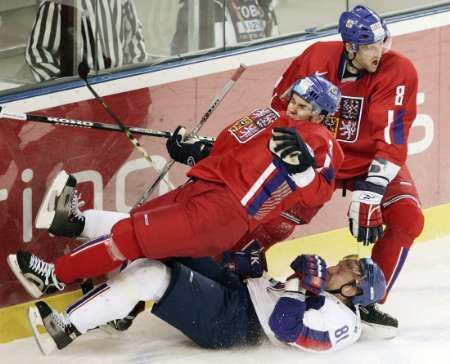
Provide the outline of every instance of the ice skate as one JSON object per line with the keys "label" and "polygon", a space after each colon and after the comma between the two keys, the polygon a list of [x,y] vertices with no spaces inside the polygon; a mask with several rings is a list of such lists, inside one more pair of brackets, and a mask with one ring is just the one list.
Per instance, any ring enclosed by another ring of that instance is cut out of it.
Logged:
{"label": "ice skate", "polygon": [[391,339],[397,336],[398,324],[398,320],[390,315],[380,310],[378,304],[374,304],[366,306],[359,306],[360,315],[362,323],[365,327],[365,330],[368,331],[370,336],[385,339]]}
{"label": "ice skate", "polygon": [[55,275],[53,264],[46,262],[37,256],[27,251],[19,251],[15,254],[10,254],[7,259],[7,261],[11,269],[17,278],[30,295],[37,298],[45,294],[50,294],[64,289],[64,283],[59,282]]}
{"label": "ice skate", "polygon": [[[81,335],[79,331],[70,322],[66,317],[66,316],[55,311],[43,301],[38,301],[35,305],[29,308],[28,313],[28,320],[36,341],[41,351],[44,355],[48,355],[57,348],[62,349],[68,345],[77,337]],[[40,326],[45,328],[46,333],[40,330]]]}
{"label": "ice skate", "polygon": [[76,237],[80,235],[84,227],[85,218],[79,209],[80,204],[78,196],[75,189],[77,181],[73,176],[68,174],[64,171],[60,171],[47,191],[45,196],[38,211],[34,226],[39,229],[48,229],[50,233],[57,236]]}

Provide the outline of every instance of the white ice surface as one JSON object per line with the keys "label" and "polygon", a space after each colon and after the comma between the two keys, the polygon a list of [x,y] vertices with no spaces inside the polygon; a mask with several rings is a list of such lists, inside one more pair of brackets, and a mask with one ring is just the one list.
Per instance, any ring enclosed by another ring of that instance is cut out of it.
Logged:
{"label": "white ice surface", "polygon": [[218,351],[201,349],[180,333],[163,322],[147,313],[140,316],[129,331],[111,335],[97,330],[81,337],[64,350],[55,352],[46,357],[42,356],[32,338],[18,340],[8,344],[0,345],[0,363],[41,364],[64,363],[69,364],[130,363],[206,363],[210,364],[229,363],[272,363],[280,364],[295,363],[307,364],[316,363],[353,363],[357,364],[386,363],[402,364],[427,363],[450,363],[450,237],[430,242],[416,245],[411,251],[405,267],[387,303],[383,306],[384,310],[396,316],[400,322],[399,336],[394,339],[383,341],[363,340],[340,352],[328,354],[315,354],[303,352],[292,348],[275,348],[268,342],[256,348],[242,348]]}

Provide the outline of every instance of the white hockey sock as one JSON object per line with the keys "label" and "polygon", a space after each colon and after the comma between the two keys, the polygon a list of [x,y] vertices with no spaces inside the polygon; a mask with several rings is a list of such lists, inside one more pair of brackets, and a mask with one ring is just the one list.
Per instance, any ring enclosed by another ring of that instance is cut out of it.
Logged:
{"label": "white hockey sock", "polygon": [[81,236],[89,239],[93,239],[100,236],[105,235],[110,233],[113,226],[117,222],[130,216],[128,213],[124,213],[111,211],[89,209],[82,212],[85,217],[85,224]]}
{"label": "white hockey sock", "polygon": [[133,261],[121,272],[105,283],[100,285],[88,293],[79,300],[70,306],[67,310],[67,315],[72,324],[82,333],[113,320],[126,317],[138,302],[151,300],[158,301],[164,294],[170,283],[171,272],[169,268],[159,261],[149,260],[145,258]]}

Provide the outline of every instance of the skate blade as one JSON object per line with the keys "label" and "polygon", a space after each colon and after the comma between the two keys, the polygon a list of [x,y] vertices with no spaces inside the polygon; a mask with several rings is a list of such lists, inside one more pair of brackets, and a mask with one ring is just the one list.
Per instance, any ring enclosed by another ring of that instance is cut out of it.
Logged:
{"label": "skate blade", "polygon": [[398,328],[390,326],[382,325],[371,323],[369,323],[362,321],[362,337],[373,340],[388,340],[392,339],[396,337],[398,333]]}
{"label": "skate blade", "polygon": [[57,349],[56,344],[50,335],[46,330],[41,317],[38,309],[34,305],[28,309],[28,321],[34,337],[37,344],[39,348],[43,355],[47,356],[48,355]]}
{"label": "skate blade", "polygon": [[[53,221],[55,214],[55,203],[56,197],[60,196],[63,189],[69,177],[69,176],[63,169],[57,175],[48,189],[42,202],[39,208],[35,221],[35,227],[38,229],[48,229]],[[52,205],[49,204],[52,202]]]}
{"label": "skate blade", "polygon": [[43,293],[42,292],[36,285],[24,276],[18,264],[16,255],[14,254],[10,254],[7,258],[7,262],[11,270],[27,292],[32,296],[35,298],[37,298],[41,297]]}

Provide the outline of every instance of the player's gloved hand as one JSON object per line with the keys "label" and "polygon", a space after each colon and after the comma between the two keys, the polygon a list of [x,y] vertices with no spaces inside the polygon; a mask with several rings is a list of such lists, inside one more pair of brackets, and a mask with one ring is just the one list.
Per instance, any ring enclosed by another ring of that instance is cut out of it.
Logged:
{"label": "player's gloved hand", "polygon": [[322,257],[315,255],[304,254],[299,256],[292,262],[290,266],[294,271],[295,273],[288,278],[288,280],[297,278],[299,281],[299,289],[302,288],[311,293],[315,294],[319,294],[326,288],[327,270],[326,263]]}
{"label": "player's gloved hand", "polygon": [[264,252],[262,247],[257,240],[252,240],[243,250],[234,252],[224,252],[222,263],[225,268],[235,273],[241,278],[254,278],[261,277],[267,266]]}
{"label": "player's gloved hand", "polygon": [[269,142],[269,149],[276,157],[282,161],[289,174],[293,174],[303,172],[308,168],[316,165],[315,160],[305,143],[295,129],[291,128],[274,128],[272,131],[272,136]]}
{"label": "player's gloved hand", "polygon": [[173,133],[171,137],[167,139],[166,146],[168,152],[172,159],[176,161],[187,165],[192,166],[202,159],[208,156],[212,147],[213,143],[209,141],[201,140],[197,137],[187,137],[185,128],[181,126],[178,126]]}
{"label": "player's gloved hand", "polygon": [[350,231],[357,241],[367,245],[374,243],[383,236],[382,216],[381,207],[380,205],[385,191],[385,187],[363,180],[358,180],[355,183],[348,212],[349,224]]}

